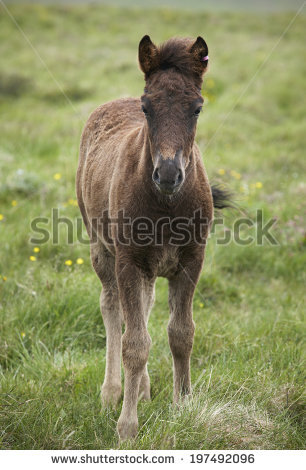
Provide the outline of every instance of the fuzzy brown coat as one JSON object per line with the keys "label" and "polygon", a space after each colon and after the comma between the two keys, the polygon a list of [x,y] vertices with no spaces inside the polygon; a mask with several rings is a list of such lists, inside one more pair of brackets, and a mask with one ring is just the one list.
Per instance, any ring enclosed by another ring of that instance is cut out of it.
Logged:
{"label": "fuzzy brown coat", "polygon": [[[169,279],[169,297],[170,319],[168,327],[169,342],[173,357],[174,373],[174,401],[179,401],[181,395],[190,393],[190,360],[195,326],[192,317],[192,299],[204,260],[205,243],[213,214],[213,203],[211,190],[199,150],[194,141],[197,116],[203,100],[200,91],[202,80],[207,64],[203,59],[208,52],[205,40],[173,39],[157,48],[146,35],[139,44],[139,61],[146,80],[145,94],[140,98],[121,99],[104,104],[96,109],[89,118],[82,135],[77,181],[77,197],[82,216],[91,240],[91,256],[93,266],[102,283],[101,308],[107,336],[107,353],[105,379],[102,388],[102,401],[105,405],[117,403],[121,395],[121,353],[123,361],[125,380],[123,407],[118,423],[118,432],[121,439],[133,437],[138,432],[137,403],[139,397],[150,399],[150,384],[147,368],[147,363],[151,341],[147,328],[149,313],[154,301],[154,286],[157,275]],[[171,230],[167,224],[160,226],[158,221],[165,217],[170,220],[183,217],[191,220],[198,209],[208,221],[199,241],[194,239],[194,227],[190,227],[189,241],[178,245],[171,244]],[[135,243],[130,223],[125,225],[118,214],[123,214],[125,219],[132,221],[140,217],[152,220],[154,235],[162,237],[162,243]],[[122,336],[123,322],[126,330]]]}

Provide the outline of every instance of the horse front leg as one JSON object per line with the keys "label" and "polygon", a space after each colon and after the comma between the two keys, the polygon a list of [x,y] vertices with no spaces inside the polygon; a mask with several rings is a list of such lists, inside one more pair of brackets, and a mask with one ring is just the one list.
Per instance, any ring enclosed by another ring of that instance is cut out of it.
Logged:
{"label": "horse front leg", "polygon": [[173,397],[175,404],[179,401],[181,396],[191,393],[190,364],[190,358],[193,345],[195,326],[192,316],[192,302],[195,289],[201,270],[204,254],[200,252],[194,257],[194,260],[188,263],[180,263],[178,272],[174,277],[169,280],[169,296],[170,320],[167,328],[170,347],[173,359],[173,378],[174,388]]}
{"label": "horse front leg", "polygon": [[117,279],[118,283],[120,300],[125,324],[125,331],[122,337],[122,354],[125,380],[124,387],[124,396],[122,410],[118,421],[117,428],[118,433],[121,440],[135,437],[138,429],[137,404],[141,379],[146,372],[146,368],[151,342],[147,329],[145,310],[142,291],[144,284],[144,277],[138,268],[131,264],[125,264],[117,263]]}

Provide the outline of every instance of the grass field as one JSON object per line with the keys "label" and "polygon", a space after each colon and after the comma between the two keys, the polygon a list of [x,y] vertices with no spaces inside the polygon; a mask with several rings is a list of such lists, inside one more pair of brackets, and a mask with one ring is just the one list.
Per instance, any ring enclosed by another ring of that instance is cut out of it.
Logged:
{"label": "grass field", "polygon": [[[210,49],[211,67],[203,88],[206,99],[204,111],[199,120],[197,138],[211,180],[228,184],[237,194],[242,207],[254,220],[257,208],[263,210],[265,220],[276,218],[273,233],[279,244],[240,246],[233,242],[225,246],[217,245],[215,234],[210,238],[205,265],[194,299],[195,339],[192,360],[193,398],[178,410],[172,407],[172,364],[166,330],[168,319],[166,279],[158,279],[157,300],[150,318],[149,331],[153,342],[149,362],[153,401],[139,404],[139,434],[136,440],[121,444],[122,449],[293,449],[305,447],[304,422],[303,312],[305,304],[305,242],[302,219],[306,189],[303,173],[305,166],[305,16],[298,17],[269,56],[270,52],[293,17],[293,13],[276,13],[262,16],[252,13],[182,13],[167,9],[143,10],[80,5],[68,7],[21,5],[8,7],[34,48],[28,42],[4,9],[0,7],[0,104],[1,108],[0,173],[0,449],[80,449],[119,448],[115,428],[120,410],[101,410],[99,395],[105,367],[105,333],[99,309],[100,283],[91,269],[88,246],[77,242],[67,244],[63,225],[59,245],[49,241],[35,250],[30,223],[35,217],[51,217],[51,208],[59,208],[61,214],[75,221],[79,214],[75,199],[74,184],[81,130],[90,112],[100,103],[123,96],[141,95],[144,80],[137,66],[137,49],[140,38],[148,32],[157,43],[174,35],[203,35]],[[225,214],[227,228],[231,228],[235,213]],[[243,231],[243,236],[255,233],[256,225]]]}

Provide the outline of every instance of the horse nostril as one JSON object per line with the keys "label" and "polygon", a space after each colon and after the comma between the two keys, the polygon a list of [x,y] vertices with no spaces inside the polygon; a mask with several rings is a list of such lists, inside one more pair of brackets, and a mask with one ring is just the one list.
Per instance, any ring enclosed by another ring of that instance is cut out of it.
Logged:
{"label": "horse nostril", "polygon": [[183,178],[183,173],[181,169],[178,169],[178,174],[177,178],[176,183],[179,184],[182,182]]}
{"label": "horse nostril", "polygon": [[153,181],[156,183],[160,183],[160,179],[159,170],[160,169],[156,168],[153,173]]}

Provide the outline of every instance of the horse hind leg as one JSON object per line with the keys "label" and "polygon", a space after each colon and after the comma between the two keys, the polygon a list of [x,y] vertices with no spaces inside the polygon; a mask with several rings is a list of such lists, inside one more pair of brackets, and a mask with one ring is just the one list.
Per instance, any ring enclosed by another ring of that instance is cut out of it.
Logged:
{"label": "horse hind leg", "polygon": [[121,347],[122,325],[118,297],[118,291],[117,287],[115,289],[107,288],[102,289],[100,300],[101,310],[106,332],[106,365],[104,381],[101,390],[101,399],[103,405],[117,405],[120,399],[122,391],[121,380]]}
{"label": "horse hind leg", "polygon": [[[155,297],[155,280],[151,280],[144,283],[143,293],[143,297],[144,309],[146,325],[148,324],[149,316],[154,303]],[[139,400],[144,400],[146,401],[151,399],[150,388],[150,378],[148,372],[147,365],[146,363],[145,368],[142,376],[139,388]]]}
{"label": "horse hind leg", "polygon": [[120,310],[118,287],[115,275],[114,266],[114,258],[105,248],[101,243],[99,246],[91,249],[92,260],[93,266],[103,285],[100,298],[100,306],[103,320],[106,332],[106,364],[104,381],[101,390],[101,400],[103,406],[116,405],[120,401],[122,391],[121,380],[121,347],[122,325],[122,318]]}

